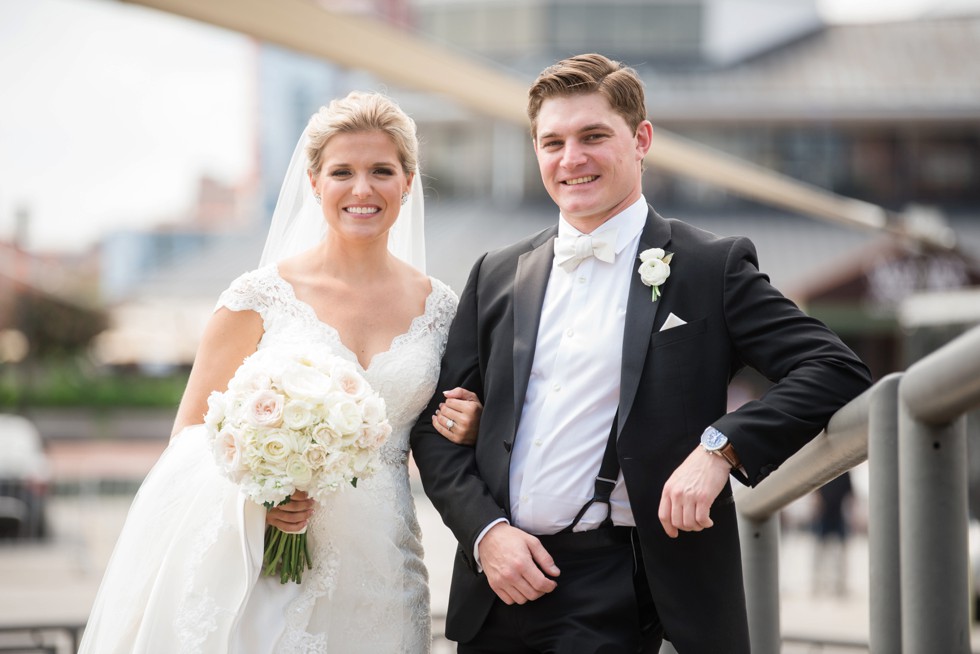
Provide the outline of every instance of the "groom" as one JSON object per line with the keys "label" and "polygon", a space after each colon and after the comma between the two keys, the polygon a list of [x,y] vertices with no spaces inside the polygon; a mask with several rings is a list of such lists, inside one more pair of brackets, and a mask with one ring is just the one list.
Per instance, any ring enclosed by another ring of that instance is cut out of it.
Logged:
{"label": "groom", "polygon": [[[459,641],[459,652],[656,652],[665,636],[679,652],[747,653],[749,648],[736,522],[729,477],[754,486],[822,429],[831,415],[870,384],[867,368],[832,332],[784,298],[758,269],[754,246],[745,238],[722,238],[656,214],[641,193],[642,162],[652,142],[642,85],[635,72],[598,54],[570,57],[543,71],[528,93],[531,134],[543,182],[561,212],[557,226],[481,258],[470,273],[448,341],[438,388],[464,387],[477,392],[485,406],[476,448],[455,445],[436,433],[426,411],[413,431],[412,446],[426,491],[459,541],[447,619],[447,637]],[[727,386],[733,375],[747,364],[775,383],[762,398],[726,415]]]}

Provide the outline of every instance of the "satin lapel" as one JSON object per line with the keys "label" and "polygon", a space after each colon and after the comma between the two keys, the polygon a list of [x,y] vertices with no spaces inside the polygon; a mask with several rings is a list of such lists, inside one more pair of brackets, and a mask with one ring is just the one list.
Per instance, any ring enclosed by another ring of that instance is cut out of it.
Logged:
{"label": "satin lapel", "polygon": [[514,340],[513,357],[515,416],[515,433],[520,420],[534,355],[543,302],[551,270],[554,254],[554,233],[549,232],[549,236],[534,249],[520,256],[518,261],[513,294],[514,320]]}
{"label": "satin lapel", "polygon": [[630,284],[623,341],[623,350],[618,428],[620,433],[628,417],[637,392],[659,307],[663,302],[662,296],[656,303],[651,300],[652,289],[642,283],[640,277],[636,272],[640,264],[639,253],[648,248],[659,247],[669,250],[670,230],[668,223],[650,208],[646,224],[642,233],[636,259],[630,279]]}

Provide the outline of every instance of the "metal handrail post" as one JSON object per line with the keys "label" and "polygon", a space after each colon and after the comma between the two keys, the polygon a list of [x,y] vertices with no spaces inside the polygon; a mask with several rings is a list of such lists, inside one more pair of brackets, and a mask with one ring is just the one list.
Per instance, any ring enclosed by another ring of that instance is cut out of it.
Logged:
{"label": "metal handrail post", "polygon": [[903,400],[899,412],[899,452],[900,554],[903,652],[907,654],[970,654],[970,642],[968,572],[966,416],[944,425],[930,425],[915,418]]}
{"label": "metal handrail post", "polygon": [[868,423],[869,504],[868,538],[869,542],[869,647],[871,652],[885,654],[902,652],[899,510],[898,502],[899,484],[898,423],[898,387],[903,374],[894,373],[885,377],[876,384],[872,392]]}
{"label": "metal handrail post", "polygon": [[908,405],[912,415],[921,421],[937,425],[950,423],[972,409],[980,407],[980,326],[976,326],[913,365],[907,371],[901,385],[901,400]]}
{"label": "metal handrail post", "polygon": [[980,327],[975,327],[910,367],[899,384],[899,443],[902,637],[904,652],[970,652],[967,472],[966,412],[980,405]]}
{"label": "metal handrail post", "polygon": [[755,654],[779,654],[781,647],[779,588],[779,536],[778,513],[758,521],[739,514],[738,521],[751,651]]}
{"label": "metal handrail post", "polygon": [[825,431],[812,440],[754,489],[736,489],[735,497],[738,520],[751,647],[753,654],[779,654],[781,641],[779,614],[779,510],[865,460],[867,456],[867,433],[872,389],[868,389],[837,412],[830,420]]}

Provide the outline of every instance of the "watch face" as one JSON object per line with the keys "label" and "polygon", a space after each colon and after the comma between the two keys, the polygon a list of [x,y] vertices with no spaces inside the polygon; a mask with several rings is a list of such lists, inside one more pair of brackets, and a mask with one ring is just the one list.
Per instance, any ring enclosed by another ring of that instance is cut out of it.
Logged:
{"label": "watch face", "polygon": [[713,451],[720,449],[726,445],[728,441],[727,437],[715,428],[708,428],[703,434],[701,438],[702,445],[708,450]]}

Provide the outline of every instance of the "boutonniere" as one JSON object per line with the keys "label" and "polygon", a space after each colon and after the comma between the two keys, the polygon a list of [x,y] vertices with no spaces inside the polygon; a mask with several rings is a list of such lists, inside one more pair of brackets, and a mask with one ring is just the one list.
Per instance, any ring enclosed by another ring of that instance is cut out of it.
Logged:
{"label": "boutonniere", "polygon": [[639,256],[642,262],[638,269],[642,283],[652,288],[652,301],[656,302],[661,294],[660,287],[670,275],[670,263],[674,253],[666,253],[662,248],[651,248],[641,252]]}

